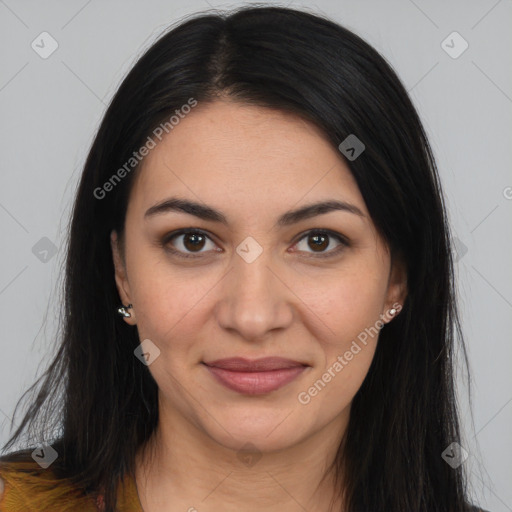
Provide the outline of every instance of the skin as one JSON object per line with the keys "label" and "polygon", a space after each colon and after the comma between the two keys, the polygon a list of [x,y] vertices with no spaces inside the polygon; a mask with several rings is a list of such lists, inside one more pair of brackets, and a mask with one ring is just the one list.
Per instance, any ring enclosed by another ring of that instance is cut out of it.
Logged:
{"label": "skin", "polygon": [[[384,316],[384,322],[392,321],[389,309],[406,298],[406,277],[401,263],[392,261],[385,242],[378,236],[357,185],[340,153],[329,144],[318,127],[293,115],[270,109],[221,100],[196,106],[146,157],[131,192],[126,218],[124,248],[119,246],[116,232],[111,237],[117,287],[123,304],[134,304],[125,322],[137,328],[141,340],[150,339],[161,353],[148,367],[158,386],[160,419],[155,436],[137,455],[136,476],[139,498],[146,512],[169,510],[226,511],[328,511],[334,487],[330,477],[321,479],[333,459],[348,421],[351,403],[370,367],[379,336],[370,337],[360,350],[306,405],[298,400],[299,393],[306,391],[348,350],[357,336]],[[310,365],[299,377],[278,390],[257,397],[238,393],[221,386],[200,362],[238,356],[253,359],[276,355],[296,360]],[[144,219],[145,210],[171,196],[196,201],[224,212],[228,225],[172,211]],[[282,228],[275,224],[281,214],[304,205],[330,199],[342,200],[358,207],[365,216],[335,210]],[[172,255],[162,242],[166,234],[185,228],[200,228],[210,237],[195,245],[184,234],[166,242],[168,247],[196,257],[187,259]],[[329,229],[346,237],[351,244],[335,255],[340,242],[329,236],[318,249],[307,230]],[[262,247],[262,253],[250,264],[235,251],[249,235]],[[249,462],[241,460],[240,451],[250,441],[258,454]]]}

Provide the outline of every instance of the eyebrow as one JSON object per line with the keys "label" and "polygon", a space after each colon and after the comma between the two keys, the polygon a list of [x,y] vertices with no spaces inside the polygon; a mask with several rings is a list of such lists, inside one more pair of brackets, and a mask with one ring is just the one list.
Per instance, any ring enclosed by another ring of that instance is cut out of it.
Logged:
{"label": "eyebrow", "polygon": [[[149,208],[144,215],[145,219],[158,215],[170,212],[178,212],[190,214],[204,220],[222,223],[228,225],[227,217],[221,212],[209,206],[189,200],[177,198],[169,198]],[[351,213],[364,218],[365,216],[361,210],[356,206],[340,200],[329,200],[311,204],[289,211],[280,216],[277,222],[277,227],[285,227],[316,216],[334,211],[342,211]]]}

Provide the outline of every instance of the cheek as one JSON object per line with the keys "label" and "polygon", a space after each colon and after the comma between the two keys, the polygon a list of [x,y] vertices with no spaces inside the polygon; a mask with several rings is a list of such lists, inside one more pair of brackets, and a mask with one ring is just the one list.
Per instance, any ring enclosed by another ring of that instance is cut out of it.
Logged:
{"label": "cheek", "polygon": [[145,331],[148,337],[154,337],[159,344],[165,344],[170,337],[175,338],[176,331],[181,332],[186,328],[194,314],[194,305],[201,299],[196,286],[192,291],[190,285],[180,283],[175,280],[154,279],[147,279],[142,286],[138,287],[136,294],[137,300],[137,324],[140,332]]}
{"label": "cheek", "polygon": [[213,276],[205,275],[204,279],[199,278],[196,269],[194,275],[186,269],[173,270],[169,263],[165,260],[165,256],[157,259],[141,252],[132,262],[132,270],[130,276],[130,285],[137,307],[137,326],[141,339],[149,338],[157,344],[162,350],[172,342],[173,351],[193,345],[191,341],[199,325],[199,318],[207,302],[208,292],[215,287],[216,282]]}
{"label": "cheek", "polygon": [[208,292],[196,282],[193,286],[183,277],[177,278],[174,274],[159,272],[156,266],[151,271],[145,272],[145,279],[138,282],[135,294],[137,302],[137,327],[140,340],[150,339],[160,350],[159,356],[151,365],[149,369],[164,397],[174,396],[185,407],[189,407],[183,387],[187,388],[187,384],[194,374],[190,370],[197,371],[196,367],[201,355],[198,351],[197,345],[198,333],[204,319],[199,318],[204,306],[204,295]]}
{"label": "cheek", "polygon": [[322,320],[322,326],[316,337],[321,346],[323,354],[323,360],[314,375],[311,384],[318,383],[312,392],[322,396],[318,403],[327,401],[337,408],[350,402],[365,378],[373,359],[381,325],[382,304],[385,298],[386,284],[384,275],[367,272],[356,272],[333,279],[333,284],[326,293],[319,294],[316,298],[311,295],[310,299],[315,315]]}
{"label": "cheek", "polygon": [[315,313],[325,324],[327,336],[323,337],[327,347],[333,346],[337,350],[341,350],[362,332],[374,325],[381,315],[386,293],[386,274],[369,270],[376,267],[368,267],[361,271],[356,271],[333,277],[329,287],[323,287],[320,293],[310,295],[309,301]]}
{"label": "cheek", "polygon": [[[329,326],[328,336],[316,336],[322,352],[322,359],[297,397],[299,403],[303,405],[311,416],[315,417],[317,424],[321,425],[331,421],[343,411],[347,410],[367,375],[373,359],[378,341],[379,329],[380,302],[370,293],[350,294],[345,290],[331,296],[322,303],[325,323]],[[322,312],[317,310],[320,317]]]}

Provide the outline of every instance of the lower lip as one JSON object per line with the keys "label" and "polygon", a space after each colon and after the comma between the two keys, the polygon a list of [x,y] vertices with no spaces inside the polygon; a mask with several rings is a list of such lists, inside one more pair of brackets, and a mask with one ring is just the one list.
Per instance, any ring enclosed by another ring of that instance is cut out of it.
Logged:
{"label": "lower lip", "polygon": [[264,394],[278,389],[284,386],[299,376],[307,367],[301,366],[283,369],[268,371],[252,372],[234,371],[205,365],[212,375],[222,384],[226,387],[234,391],[245,394],[252,395]]}

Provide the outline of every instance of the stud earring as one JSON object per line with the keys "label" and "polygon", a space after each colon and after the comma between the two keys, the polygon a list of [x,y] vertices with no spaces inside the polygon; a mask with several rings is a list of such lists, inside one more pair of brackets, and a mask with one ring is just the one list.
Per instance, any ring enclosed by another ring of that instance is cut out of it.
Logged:
{"label": "stud earring", "polygon": [[393,316],[397,313],[398,310],[396,308],[392,308],[389,310],[389,314]]}
{"label": "stud earring", "polygon": [[117,313],[122,316],[126,318],[129,317],[131,317],[131,314],[126,310],[134,307],[132,306],[134,305],[130,304],[126,306],[123,306],[117,309]]}

